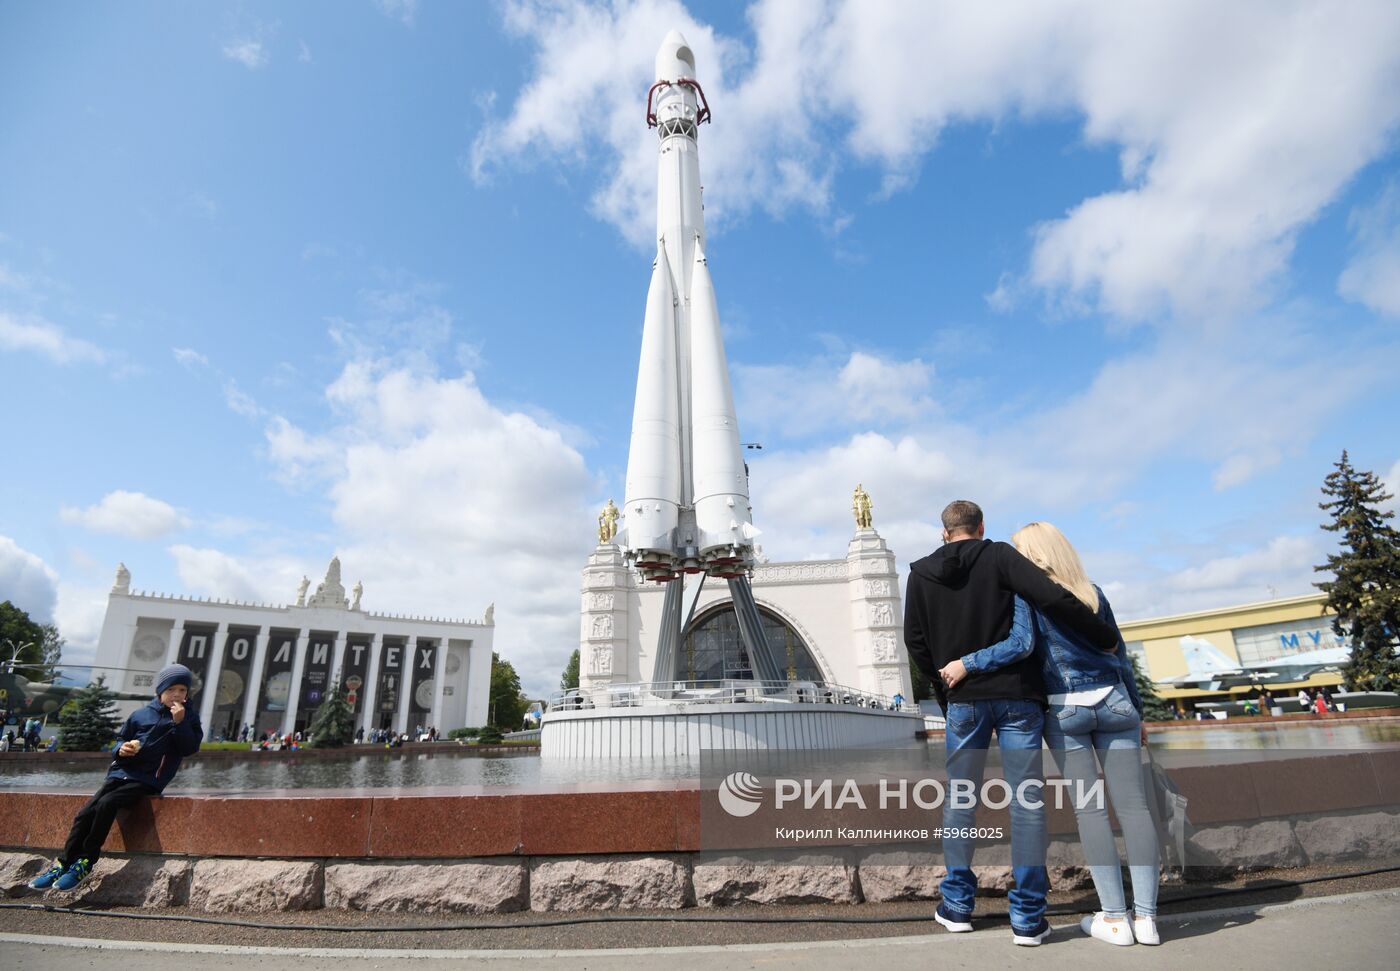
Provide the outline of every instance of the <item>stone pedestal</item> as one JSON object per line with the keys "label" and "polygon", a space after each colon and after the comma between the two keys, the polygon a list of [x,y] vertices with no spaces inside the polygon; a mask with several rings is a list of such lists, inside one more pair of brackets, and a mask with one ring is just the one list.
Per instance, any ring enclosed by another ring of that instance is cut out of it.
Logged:
{"label": "stone pedestal", "polygon": [[617,545],[608,544],[595,547],[581,576],[580,687],[585,689],[646,679],[639,669],[639,658],[630,656],[628,619],[630,572]]}
{"label": "stone pedestal", "polygon": [[895,557],[875,528],[862,528],[857,530],[848,547],[848,583],[851,614],[852,645],[856,656],[859,684],[852,687],[891,697],[898,692],[911,701],[913,696],[908,659],[902,635],[902,605]]}

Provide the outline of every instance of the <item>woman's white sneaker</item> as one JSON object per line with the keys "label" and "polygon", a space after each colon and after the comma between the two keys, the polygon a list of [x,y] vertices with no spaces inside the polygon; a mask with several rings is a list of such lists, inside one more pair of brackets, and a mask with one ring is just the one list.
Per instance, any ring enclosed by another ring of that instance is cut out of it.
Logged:
{"label": "woman's white sneaker", "polygon": [[1155,946],[1160,944],[1160,939],[1154,917],[1137,916],[1134,920],[1134,934],[1138,943]]}
{"label": "woman's white sneaker", "polygon": [[1085,917],[1081,922],[1081,928],[1085,934],[1110,944],[1121,946],[1129,946],[1135,944],[1134,928],[1125,917],[1115,920],[1108,920],[1102,912],[1098,912],[1092,917]]}

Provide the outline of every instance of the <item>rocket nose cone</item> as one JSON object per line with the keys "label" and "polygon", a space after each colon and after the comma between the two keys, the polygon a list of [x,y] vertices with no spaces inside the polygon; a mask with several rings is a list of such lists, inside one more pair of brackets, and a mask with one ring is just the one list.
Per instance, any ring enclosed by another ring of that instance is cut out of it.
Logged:
{"label": "rocket nose cone", "polygon": [[658,50],[655,61],[655,80],[676,80],[680,78],[694,78],[696,73],[694,55],[687,41],[679,31],[673,29],[668,34]]}

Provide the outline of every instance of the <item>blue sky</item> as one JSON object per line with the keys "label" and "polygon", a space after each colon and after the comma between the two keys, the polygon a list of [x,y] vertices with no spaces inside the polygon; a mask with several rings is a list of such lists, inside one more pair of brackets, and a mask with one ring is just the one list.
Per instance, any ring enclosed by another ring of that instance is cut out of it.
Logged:
{"label": "blue sky", "polygon": [[495,601],[498,645],[535,692],[549,689],[577,641],[578,581],[599,505],[621,492],[654,213],[654,140],[641,119],[655,46],[673,25],[691,40],[715,121],[700,132],[710,248],[744,437],[765,445],[751,460],[756,521],[772,559],[842,556],[850,533],[849,494],[858,480],[873,494],[876,522],[904,564],[933,548],[937,512],[952,497],[979,498],[997,537],[1036,517],[1062,525],[1125,618],[1305,593],[1331,539],[1318,530],[1317,487],[1340,451],[1398,484],[1396,363],[1400,363],[1400,12],[1391,4],[1156,4],[1125,12],[1110,4],[909,5],[769,0],[753,4],[366,3],[0,4],[0,389],[13,465],[0,484],[0,594],[61,625],[75,660],[91,653],[117,561],[140,589],[285,602],[337,552],[371,609],[477,618]]}

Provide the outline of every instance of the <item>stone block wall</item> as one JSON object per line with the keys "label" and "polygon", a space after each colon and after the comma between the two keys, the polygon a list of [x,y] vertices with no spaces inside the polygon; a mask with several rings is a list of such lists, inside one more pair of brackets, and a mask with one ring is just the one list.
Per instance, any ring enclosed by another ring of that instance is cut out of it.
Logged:
{"label": "stone block wall", "polygon": [[[483,914],[521,911],[660,910],[752,904],[838,904],[937,899],[944,868],[931,856],[884,848],[784,853],[730,853],[608,854],[420,861],[188,858],[143,855],[102,858],[88,882],[68,893],[48,892],[42,899],[60,905],[151,907],[184,906],[209,913],[249,913],[328,908],[354,911]],[[1241,870],[1364,861],[1376,866],[1400,862],[1400,810],[1385,809],[1213,825],[1197,830],[1191,838],[1187,878],[1212,878]],[[0,852],[0,888],[9,896],[25,895],[24,884],[48,864],[48,858],[32,852]],[[1077,851],[1069,844],[1053,844],[1050,853],[1052,888],[1072,891],[1090,886],[1087,868],[1070,862]],[[1009,866],[977,866],[982,892],[1003,894],[1012,886]]]}

